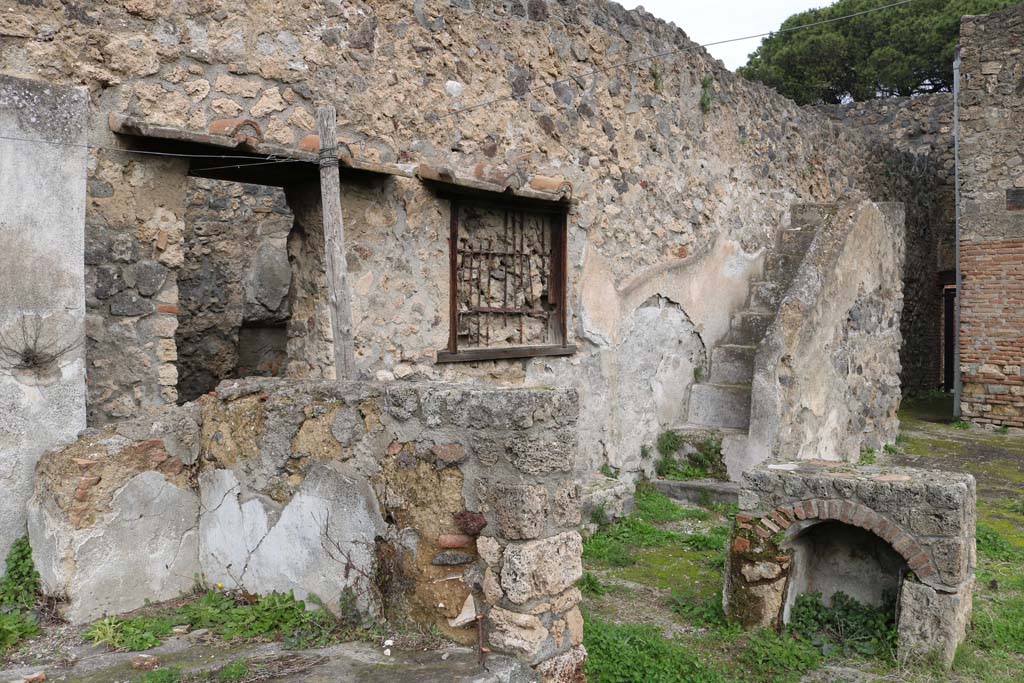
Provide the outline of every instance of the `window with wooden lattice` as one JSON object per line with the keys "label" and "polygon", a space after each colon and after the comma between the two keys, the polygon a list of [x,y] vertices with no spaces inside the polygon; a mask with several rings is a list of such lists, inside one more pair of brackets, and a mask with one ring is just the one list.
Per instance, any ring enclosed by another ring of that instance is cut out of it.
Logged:
{"label": "window with wooden lattice", "polygon": [[572,354],[576,349],[567,343],[566,316],[566,209],[561,205],[507,204],[483,200],[461,198],[451,200],[450,253],[450,331],[448,348],[438,354],[438,362],[452,362]]}

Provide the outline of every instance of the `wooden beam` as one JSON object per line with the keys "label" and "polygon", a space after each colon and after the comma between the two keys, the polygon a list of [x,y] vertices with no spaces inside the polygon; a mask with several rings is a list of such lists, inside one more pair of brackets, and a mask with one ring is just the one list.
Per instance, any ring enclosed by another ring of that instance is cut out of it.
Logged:
{"label": "wooden beam", "polygon": [[318,130],[320,142],[319,163],[325,248],[325,263],[331,314],[337,380],[353,379],[355,375],[354,351],[351,306],[345,249],[336,125],[336,112],[334,106],[322,106],[317,109]]}

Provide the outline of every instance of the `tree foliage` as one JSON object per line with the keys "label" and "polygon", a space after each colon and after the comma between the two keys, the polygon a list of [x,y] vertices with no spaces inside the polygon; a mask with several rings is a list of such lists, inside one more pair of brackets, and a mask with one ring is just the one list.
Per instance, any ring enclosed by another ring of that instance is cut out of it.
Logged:
{"label": "tree foliage", "polygon": [[[744,77],[769,85],[800,104],[831,103],[952,90],[953,80],[952,67],[962,16],[987,13],[1016,4],[1021,0],[916,0],[908,4],[853,18],[794,31],[776,33],[766,38],[739,71]],[[786,29],[843,16],[889,4],[893,0],[840,0],[833,5],[792,15],[781,26]]]}

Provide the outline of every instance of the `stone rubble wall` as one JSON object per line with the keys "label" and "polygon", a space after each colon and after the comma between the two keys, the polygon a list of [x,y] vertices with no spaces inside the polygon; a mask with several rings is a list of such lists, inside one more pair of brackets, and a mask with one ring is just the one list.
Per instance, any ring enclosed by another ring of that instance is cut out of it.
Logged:
{"label": "stone rubble wall", "polygon": [[961,56],[958,133],[960,148],[960,251],[961,267],[960,330],[961,414],[976,424],[1024,428],[1024,272],[1024,148],[1020,143],[1024,134],[1024,99],[1021,84],[1024,80],[1024,54],[1020,45],[1024,31],[1024,7],[1019,6],[987,15],[964,18],[961,25]]}
{"label": "stone rubble wall", "polygon": [[178,358],[178,393],[181,400],[190,401],[211,390],[223,379],[249,375],[278,375],[284,372],[284,358],[269,354],[262,364],[253,367],[239,348],[250,342],[246,334],[280,327],[283,338],[290,313],[291,267],[288,260],[287,241],[293,226],[293,218],[281,189],[193,178],[188,181],[187,192],[188,205],[185,217],[185,258],[178,277],[179,299],[179,325],[175,336]]}
{"label": "stone rubble wall", "polygon": [[775,458],[856,462],[863,447],[878,449],[894,441],[898,430],[900,322],[904,252],[904,213],[901,205],[852,202],[832,205],[796,205],[793,209],[793,222],[820,227],[755,356],[750,429],[747,456],[751,466]]}
{"label": "stone rubble wall", "polygon": [[[344,187],[358,361],[366,377],[577,387],[581,397],[579,475],[608,462],[630,480],[654,466],[641,458],[641,447],[683,418],[696,369],[742,307],[794,199],[825,202],[848,196],[898,201],[927,196],[926,184],[912,180],[913,158],[876,154],[870,138],[733,75],[669,23],[610,2],[314,0],[301,6],[269,2],[88,2],[69,8],[53,2],[20,5],[0,19],[1,69],[57,82],[85,82],[93,98],[93,143],[119,146],[103,123],[107,112],[126,112],[150,121],[204,133],[217,118],[246,117],[256,122],[267,141],[292,146],[313,130],[314,99],[327,96],[338,109],[341,132],[358,157],[385,162],[421,162],[520,184],[533,174],[562,176],[573,185],[574,206],[569,222],[569,338],[581,350],[570,358],[440,366],[433,361],[447,339],[447,204],[405,177]],[[117,307],[90,292],[90,422],[95,425],[136,415],[177,399],[177,270],[183,268],[186,204],[184,164],[95,150],[89,167],[89,283],[154,262],[168,269],[161,288],[148,297],[135,285],[117,293]],[[312,294],[318,279],[312,263],[292,273],[306,299],[293,301],[288,375],[330,378],[326,309]],[[682,50],[671,57],[605,71],[613,64],[670,49]],[[514,98],[453,116],[451,110],[507,93]],[[711,107],[701,110],[704,77],[710,77]],[[663,349],[639,357],[635,349]],[[923,211],[915,199],[907,212]]]}
{"label": "stone rubble wall", "polygon": [[[86,194],[85,182],[86,152],[80,147],[44,146],[11,139],[0,139],[0,492],[0,567],[12,543],[25,534],[25,504],[31,494],[33,469],[42,452],[71,441],[85,425],[86,358],[81,342],[85,327],[83,243]],[[0,137],[33,140],[43,138],[75,145],[84,144],[87,135],[88,103],[85,90],[0,75]]]}
{"label": "stone rubble wall", "polygon": [[816,110],[871,137],[877,147],[876,154],[892,156],[897,164],[905,166],[909,157],[918,190],[902,200],[909,204],[917,204],[917,210],[908,207],[905,234],[907,253],[903,276],[904,305],[901,321],[903,344],[900,357],[902,369],[900,375],[903,393],[936,389],[942,382],[943,329],[940,323],[943,317],[942,287],[946,284],[953,284],[956,266],[955,241],[955,165],[953,109],[953,96],[950,92],[922,96],[886,98],[833,106],[818,106]]}
{"label": "stone rubble wall", "polygon": [[435,627],[459,642],[475,644],[479,618],[492,649],[519,656],[553,680],[579,671],[585,658],[577,581],[582,576],[579,495],[573,477],[578,399],[572,390],[487,389],[448,384],[333,382],[250,378],[227,381],[195,403],[165,409],[156,416],[89,431],[70,447],[44,455],[37,470],[36,491],[29,508],[30,540],[46,593],[65,598],[64,615],[75,624],[141,607],[146,600],[167,600],[189,591],[196,581],[257,593],[293,590],[298,598],[316,597],[335,610],[344,590],[351,589],[361,610],[371,614]]}
{"label": "stone rubble wall", "polygon": [[853,467],[819,461],[781,464],[752,469],[745,474],[727,562],[724,601],[727,614],[748,628],[780,627],[794,571],[793,541],[816,524],[830,520],[869,531],[889,545],[906,562],[907,576],[899,576],[899,658],[937,656],[948,668],[969,624],[976,563],[976,485],[972,475],[909,468]]}

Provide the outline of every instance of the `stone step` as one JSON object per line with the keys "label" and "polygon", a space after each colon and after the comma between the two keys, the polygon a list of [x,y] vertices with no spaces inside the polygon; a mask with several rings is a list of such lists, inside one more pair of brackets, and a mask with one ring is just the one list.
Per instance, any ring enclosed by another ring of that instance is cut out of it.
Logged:
{"label": "stone step", "polygon": [[804,254],[810,246],[818,231],[812,227],[804,227],[806,228],[788,229],[781,230],[778,237],[778,251],[781,253],[798,254]]}
{"label": "stone step", "polygon": [[713,349],[711,367],[710,382],[720,384],[749,384],[752,380],[754,369],[754,363],[757,347],[753,345],[722,344]]}
{"label": "stone step", "polygon": [[727,343],[735,345],[757,345],[763,338],[768,327],[774,319],[774,312],[767,312],[747,310],[734,315],[731,322],[730,330],[726,338]]}
{"label": "stone step", "polygon": [[787,287],[795,276],[803,260],[804,252],[796,253],[783,253],[777,252],[769,255],[766,263],[765,272],[766,279],[779,283]]}
{"label": "stone step", "polygon": [[751,390],[749,385],[729,385],[708,383],[694,385],[691,390],[688,411],[688,423],[699,426],[746,429],[749,425]]}
{"label": "stone step", "polygon": [[671,480],[659,479],[652,482],[656,489],[673,500],[694,504],[705,504],[709,502],[727,504],[738,504],[740,484],[736,482],[729,482],[712,479],[686,480]]}
{"label": "stone step", "polygon": [[785,294],[786,288],[779,283],[772,281],[755,281],[751,283],[750,309],[758,311],[777,311],[780,303]]}

